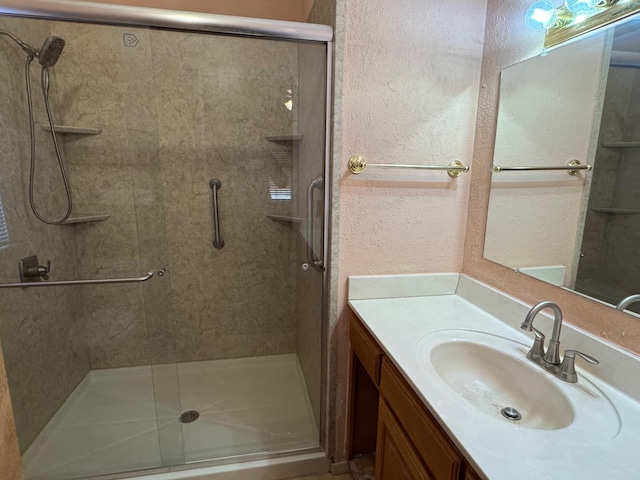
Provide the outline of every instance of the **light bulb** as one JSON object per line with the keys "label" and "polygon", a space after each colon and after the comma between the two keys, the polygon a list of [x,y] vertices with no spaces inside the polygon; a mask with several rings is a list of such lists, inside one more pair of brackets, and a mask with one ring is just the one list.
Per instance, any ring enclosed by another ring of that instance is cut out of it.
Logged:
{"label": "light bulb", "polygon": [[534,31],[538,31],[546,29],[552,26],[556,21],[558,14],[555,5],[549,0],[539,0],[532,5],[527,11],[525,15],[525,23],[528,29]]}
{"label": "light bulb", "polygon": [[567,9],[572,12],[576,14],[584,14],[592,11],[600,2],[600,0],[565,0],[565,4]]}

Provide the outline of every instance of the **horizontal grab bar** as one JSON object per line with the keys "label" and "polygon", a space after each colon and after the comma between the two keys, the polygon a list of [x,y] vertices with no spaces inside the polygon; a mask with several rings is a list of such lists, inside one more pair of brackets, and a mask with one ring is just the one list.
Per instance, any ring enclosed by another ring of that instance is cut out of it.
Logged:
{"label": "horizontal grab bar", "polygon": [[504,167],[496,165],[493,166],[493,172],[498,173],[506,171],[551,171],[555,170],[568,171],[568,175],[577,175],[578,171],[583,170],[589,171],[592,169],[592,165],[583,165],[577,160],[570,160],[566,166],[506,166]]}
{"label": "horizontal grab bar", "polygon": [[149,272],[142,277],[128,278],[107,279],[85,280],[53,281],[27,282],[0,284],[0,288],[19,288],[42,287],[64,286],[73,285],[88,285],[105,284],[132,283],[145,282],[153,277],[153,272]]}
{"label": "horizontal grab bar", "polygon": [[449,175],[453,178],[460,176],[461,174],[469,171],[469,166],[464,164],[457,160],[451,162],[445,166],[422,165],[402,164],[368,164],[362,156],[353,156],[348,162],[348,166],[350,171],[355,174],[359,174],[367,167],[399,168],[412,169],[447,171]]}

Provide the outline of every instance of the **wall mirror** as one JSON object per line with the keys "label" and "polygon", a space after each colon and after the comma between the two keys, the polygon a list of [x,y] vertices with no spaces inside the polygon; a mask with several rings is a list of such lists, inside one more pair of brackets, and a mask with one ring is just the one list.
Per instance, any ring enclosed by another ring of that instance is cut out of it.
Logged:
{"label": "wall mirror", "polygon": [[[498,122],[484,253],[485,258],[561,287],[569,289],[615,306],[628,296],[640,293],[640,19],[634,19],[552,50],[547,55],[533,58],[507,68],[502,72]],[[640,302],[627,306],[627,311],[640,312]]]}

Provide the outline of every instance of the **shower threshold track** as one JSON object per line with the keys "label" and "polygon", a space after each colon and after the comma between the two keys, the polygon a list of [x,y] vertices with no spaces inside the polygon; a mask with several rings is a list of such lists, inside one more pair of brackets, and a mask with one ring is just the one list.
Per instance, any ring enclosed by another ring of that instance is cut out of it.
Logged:
{"label": "shower threshold track", "polygon": [[[319,435],[301,368],[295,354],[219,360],[176,364],[179,379],[181,412],[172,411],[172,404],[154,396],[152,367],[146,366],[91,371],[78,386],[23,455],[26,480],[60,480],[162,467],[159,438],[164,438],[162,428],[182,435],[186,463],[258,452],[274,452],[319,447]],[[199,417],[191,423],[180,423],[180,415],[188,411],[198,411]],[[170,366],[165,367],[175,375],[176,369]],[[162,427],[159,437],[158,424]]]}

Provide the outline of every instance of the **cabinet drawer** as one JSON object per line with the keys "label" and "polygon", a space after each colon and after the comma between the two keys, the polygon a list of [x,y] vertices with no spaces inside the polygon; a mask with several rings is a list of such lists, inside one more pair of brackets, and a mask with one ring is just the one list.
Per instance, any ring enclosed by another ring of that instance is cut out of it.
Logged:
{"label": "cabinet drawer", "polygon": [[434,480],[459,480],[463,474],[464,466],[463,458],[433,418],[424,405],[388,359],[382,361],[380,392],[390,407],[427,466]]}
{"label": "cabinet drawer", "polygon": [[352,348],[365,369],[373,381],[375,385],[379,385],[380,377],[380,371],[382,355],[382,351],[375,340],[369,333],[359,319],[350,311],[350,340]]}

